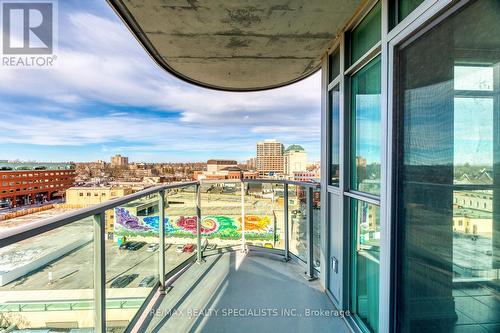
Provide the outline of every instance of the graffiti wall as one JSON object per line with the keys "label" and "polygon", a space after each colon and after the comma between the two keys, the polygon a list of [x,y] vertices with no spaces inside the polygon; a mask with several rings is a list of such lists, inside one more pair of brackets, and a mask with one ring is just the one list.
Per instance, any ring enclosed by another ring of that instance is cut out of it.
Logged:
{"label": "graffiti wall", "polygon": [[[138,217],[133,215],[125,208],[115,208],[115,216],[114,231],[116,236],[152,236],[157,235],[159,228],[159,216]],[[201,232],[204,237],[209,238],[234,239],[240,239],[242,232],[242,224],[241,217],[236,217],[220,216],[203,216],[201,223]],[[255,240],[270,241],[275,238],[275,220],[269,216],[251,215],[245,216],[245,238],[249,240]],[[177,217],[165,217],[164,222],[165,233],[167,237],[196,237],[197,216],[179,216]]]}

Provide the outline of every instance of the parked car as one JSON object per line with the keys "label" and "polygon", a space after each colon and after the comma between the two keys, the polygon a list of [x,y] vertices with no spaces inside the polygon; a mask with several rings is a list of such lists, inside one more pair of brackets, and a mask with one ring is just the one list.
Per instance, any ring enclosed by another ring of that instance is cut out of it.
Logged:
{"label": "parked car", "polygon": [[183,251],[184,245],[180,244],[178,246],[177,244],[175,251],[178,253],[182,253]]}
{"label": "parked car", "polygon": [[138,274],[131,274],[127,275],[121,276],[115,279],[111,284],[111,288],[123,288],[130,284],[132,281],[138,277]]}
{"label": "parked car", "polygon": [[185,244],[183,248],[182,252],[190,253],[194,251],[195,247],[194,244]]}
{"label": "parked car", "polygon": [[151,243],[149,244],[148,245],[148,246],[146,250],[148,252],[154,252],[159,249],[159,244],[155,243]]}
{"label": "parked car", "polygon": [[152,287],[156,284],[157,280],[155,276],[153,275],[149,275],[142,279],[140,283],[139,282],[139,287]]}
{"label": "parked car", "polygon": [[274,246],[270,243],[265,243],[264,246],[265,248],[269,248],[272,249],[273,247]]}
{"label": "parked car", "polygon": [[143,247],[146,243],[142,242],[131,242],[132,244],[128,247],[127,248],[127,249],[132,251],[136,251]]}

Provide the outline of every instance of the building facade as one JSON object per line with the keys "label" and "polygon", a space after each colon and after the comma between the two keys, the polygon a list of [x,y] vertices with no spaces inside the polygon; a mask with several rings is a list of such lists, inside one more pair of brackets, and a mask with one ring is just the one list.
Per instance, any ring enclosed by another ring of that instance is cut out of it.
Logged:
{"label": "building facade", "polygon": [[234,180],[239,179],[255,179],[259,175],[255,172],[245,170],[239,167],[237,161],[233,160],[216,160],[212,159],[207,161],[207,166],[206,171],[194,171],[194,176],[192,177],[196,180],[219,180],[230,179]]}
{"label": "building facade", "polygon": [[305,150],[302,146],[298,145],[291,145],[285,150],[284,155],[284,172],[285,176],[289,178],[293,177],[294,172],[302,171],[306,171],[308,161],[307,160],[307,154]]}
{"label": "building facade", "polygon": [[283,144],[275,140],[265,140],[257,143],[257,148],[256,165],[258,174],[263,177],[270,176],[278,174],[283,174],[284,170],[284,159],[283,155],[284,151],[284,147]]}
{"label": "building facade", "polygon": [[386,332],[452,332],[469,329],[478,333],[490,319],[497,324],[500,320],[495,308],[482,303],[468,291],[484,289],[486,297],[498,297],[500,260],[500,206],[495,199],[500,183],[499,154],[500,118],[500,3],[494,0],[468,1],[420,1],[367,1],[333,42],[322,68],[322,171],[322,198],[325,254],[321,273],[331,299],[341,308],[350,310],[353,314],[348,320],[355,331]]}
{"label": "building facade", "polygon": [[[122,197],[135,192],[132,187],[114,186],[109,186],[87,187],[84,186],[80,187],[71,187],[66,190],[66,201],[65,205],[69,208],[75,209],[76,208],[85,208],[116,198]],[[114,229],[114,210],[107,210],[105,214],[106,216],[106,223],[105,230],[107,234],[112,234]]]}
{"label": "building facade", "polygon": [[59,164],[55,163],[2,163],[0,166],[0,203],[5,207],[14,207],[50,201],[56,197],[64,197],[66,189],[74,185],[76,175],[75,166],[70,163],[63,163]]}
{"label": "building facade", "polygon": [[111,157],[111,165],[114,166],[126,166],[129,164],[129,160],[128,157],[122,156],[119,154],[116,155]]}
{"label": "building facade", "polygon": [[212,159],[207,161],[207,163],[206,170],[208,174],[215,174],[228,167],[237,167],[238,165],[237,161],[233,160],[222,160]]}
{"label": "building facade", "polygon": [[291,177],[292,180],[302,182],[320,182],[320,173],[316,171],[294,171]]}

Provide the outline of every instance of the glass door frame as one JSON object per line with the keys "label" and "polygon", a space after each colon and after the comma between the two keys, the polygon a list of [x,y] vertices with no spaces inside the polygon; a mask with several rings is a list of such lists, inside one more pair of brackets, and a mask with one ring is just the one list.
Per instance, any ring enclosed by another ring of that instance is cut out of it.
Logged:
{"label": "glass door frame", "polygon": [[[386,60],[382,75],[386,74],[387,78],[382,80],[386,86],[385,93],[383,100],[386,104],[386,122],[387,127],[386,136],[386,174],[388,182],[385,191],[385,209],[380,213],[386,227],[385,236],[391,247],[384,252],[387,257],[385,261],[387,267],[381,270],[380,283],[381,281],[380,296],[381,309],[387,312],[380,315],[380,325],[386,332],[396,332],[397,328],[398,309],[396,299],[397,295],[396,291],[398,287],[397,278],[397,271],[398,259],[396,230],[397,226],[397,216],[396,212],[398,181],[396,173],[398,164],[398,147],[396,118],[397,120],[399,90],[397,78],[398,68],[398,50],[406,44],[416,40],[455,12],[474,0],[463,0],[457,3],[450,0],[434,2],[436,1],[425,0],[421,5],[387,33],[383,51],[386,55]],[[387,8],[390,4],[391,0],[383,0]],[[383,278],[382,274],[387,276]]]}

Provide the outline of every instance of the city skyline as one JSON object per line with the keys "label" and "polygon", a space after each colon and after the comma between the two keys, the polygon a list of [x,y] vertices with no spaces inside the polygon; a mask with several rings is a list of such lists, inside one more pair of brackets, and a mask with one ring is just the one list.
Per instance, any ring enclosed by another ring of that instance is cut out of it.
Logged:
{"label": "city skyline", "polygon": [[[55,161],[43,160],[28,159],[10,158],[0,158],[0,163],[45,163],[59,163],[63,162],[72,163],[70,162],[79,163],[91,163],[98,162],[102,161],[113,165],[113,158],[119,157],[127,159],[127,163],[132,164],[148,163],[149,164],[176,163],[204,163],[208,160],[195,160],[197,159],[182,161],[148,161],[134,160],[130,159],[130,156],[126,156],[118,153],[109,152],[109,154],[100,159],[90,160],[59,160]],[[223,160],[232,159],[236,160],[239,164],[243,164],[247,163],[251,158],[255,159],[257,155],[257,151],[255,151],[254,155],[241,159],[237,159],[229,157],[230,156],[221,158],[220,157],[214,158],[217,160]],[[315,163],[319,162],[319,159],[312,159],[308,158],[306,163]],[[297,144],[293,143],[288,145],[284,145],[285,150],[290,147],[301,146]],[[277,139],[266,139],[264,141],[274,141]],[[210,157],[209,159],[215,159]]]}
{"label": "city skyline", "polygon": [[4,144],[0,152],[0,159],[11,159],[49,161],[73,161],[77,162],[99,160],[115,154],[127,155],[132,161],[154,162],[173,162],[202,161],[211,158],[235,158],[242,161],[255,154],[255,142],[273,136],[286,144],[299,143],[309,151],[312,158],[319,160],[320,140],[320,73],[291,86],[273,90],[242,94],[210,90],[190,85],[160,70],[109,7],[104,2],[92,1],[85,2],[65,1],[59,3],[59,37],[57,66],[53,68],[33,69],[4,68],[0,73],[0,116],[3,120],[0,126],[0,135]]}

